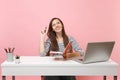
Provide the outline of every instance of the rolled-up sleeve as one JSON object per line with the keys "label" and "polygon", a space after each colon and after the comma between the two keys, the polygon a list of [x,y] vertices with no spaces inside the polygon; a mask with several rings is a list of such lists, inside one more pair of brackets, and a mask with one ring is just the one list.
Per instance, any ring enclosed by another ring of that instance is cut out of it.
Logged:
{"label": "rolled-up sleeve", "polygon": [[50,43],[50,39],[47,39],[45,43],[44,44],[44,51],[40,53],[40,56],[46,56],[46,54],[49,50],[51,42]]}
{"label": "rolled-up sleeve", "polygon": [[75,52],[80,52],[80,55],[83,56],[84,55],[84,51],[83,53],[82,49],[76,41],[71,35],[69,38],[70,43],[71,41],[72,43],[72,48],[73,48]]}

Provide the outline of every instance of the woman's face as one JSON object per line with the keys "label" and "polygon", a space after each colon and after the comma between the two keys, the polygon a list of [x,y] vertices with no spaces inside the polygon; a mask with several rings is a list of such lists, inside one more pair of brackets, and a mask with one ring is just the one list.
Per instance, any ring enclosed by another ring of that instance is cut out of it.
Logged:
{"label": "woman's face", "polygon": [[52,25],[53,31],[55,31],[57,33],[62,32],[62,26],[61,22],[57,19],[55,19],[54,21],[53,19]]}

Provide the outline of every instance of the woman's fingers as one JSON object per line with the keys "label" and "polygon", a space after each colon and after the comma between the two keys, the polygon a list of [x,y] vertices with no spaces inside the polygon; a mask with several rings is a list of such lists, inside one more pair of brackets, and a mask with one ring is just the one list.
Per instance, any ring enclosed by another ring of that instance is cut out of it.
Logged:
{"label": "woman's fingers", "polygon": [[69,54],[62,54],[64,60],[67,60],[69,58]]}
{"label": "woman's fingers", "polygon": [[45,34],[43,33],[45,32],[41,31],[42,34]]}
{"label": "woman's fingers", "polygon": [[46,33],[47,27],[45,27],[44,33]]}
{"label": "woman's fingers", "polygon": [[47,27],[45,27],[45,29],[41,31],[42,34],[46,34],[47,30]]}

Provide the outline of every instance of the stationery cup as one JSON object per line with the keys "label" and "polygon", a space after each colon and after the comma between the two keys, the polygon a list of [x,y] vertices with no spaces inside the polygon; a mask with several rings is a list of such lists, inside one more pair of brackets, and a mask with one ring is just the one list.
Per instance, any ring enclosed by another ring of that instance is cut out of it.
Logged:
{"label": "stationery cup", "polygon": [[15,63],[18,64],[20,63],[20,59],[15,59]]}
{"label": "stationery cup", "polygon": [[12,62],[13,60],[13,53],[6,53],[6,59],[8,62]]}

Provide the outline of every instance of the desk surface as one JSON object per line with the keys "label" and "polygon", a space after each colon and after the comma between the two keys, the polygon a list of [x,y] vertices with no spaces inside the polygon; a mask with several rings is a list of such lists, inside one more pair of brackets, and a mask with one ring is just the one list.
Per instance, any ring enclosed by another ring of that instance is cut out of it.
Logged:
{"label": "desk surface", "polygon": [[72,60],[65,60],[67,61],[59,60],[60,61],[54,60],[54,57],[47,57],[31,56],[22,56],[21,59],[21,63],[19,64],[15,64],[15,62],[8,62],[6,61],[1,64],[2,70],[2,75],[117,75],[118,71],[118,64],[115,62],[111,60],[104,62],[95,63],[85,64],[79,63]]}

